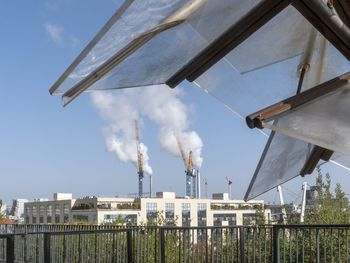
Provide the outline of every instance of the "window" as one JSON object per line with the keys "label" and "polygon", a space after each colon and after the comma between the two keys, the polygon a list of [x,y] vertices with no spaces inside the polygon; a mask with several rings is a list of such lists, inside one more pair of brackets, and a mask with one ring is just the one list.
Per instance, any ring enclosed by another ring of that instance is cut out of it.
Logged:
{"label": "window", "polygon": [[33,216],[37,216],[37,208],[38,207],[34,206],[32,208],[32,214]]}
{"label": "window", "polygon": [[166,203],[165,206],[165,212],[166,224],[170,226],[174,226],[175,224],[175,214],[174,203]]}
{"label": "window", "polygon": [[61,211],[60,205],[58,204],[56,204],[55,207],[55,213],[56,215],[60,215]]}
{"label": "window", "polygon": [[118,221],[122,224],[124,224],[127,226],[136,226],[137,224],[137,215],[126,215],[121,214],[117,215],[104,215],[104,222],[108,223],[112,223],[116,221]]}
{"label": "window", "polygon": [[30,212],[31,214],[31,210],[28,206],[27,208],[26,206],[25,211],[26,216],[29,216]]}
{"label": "window", "polygon": [[44,223],[45,207],[44,205],[40,205],[39,208],[39,223],[42,224]]}
{"label": "window", "polygon": [[206,226],[207,224],[207,204],[203,203],[199,203],[197,206],[197,210],[198,224],[199,227]]}
{"label": "window", "polygon": [[146,209],[147,217],[156,217],[157,211],[157,203],[146,203]]}
{"label": "window", "polygon": [[69,214],[70,209],[69,208],[69,204],[64,204],[64,214],[67,215]]}
{"label": "window", "polygon": [[174,218],[174,203],[166,203],[165,206],[165,214],[166,218]]}
{"label": "window", "polygon": [[55,207],[55,223],[60,223],[60,219],[61,209],[59,204],[56,204]]}
{"label": "window", "polygon": [[63,208],[64,216],[64,223],[68,223],[69,221],[69,213],[70,209],[69,204],[64,204],[64,210]]}
{"label": "window", "polygon": [[255,224],[257,215],[255,214],[243,214],[243,225],[250,225]]}
{"label": "window", "polygon": [[236,224],[236,214],[214,214],[213,216],[214,222],[214,226],[235,226]]}
{"label": "window", "polygon": [[188,203],[183,203],[182,206],[182,226],[185,227],[189,227],[190,225],[190,204]]}
{"label": "window", "polygon": [[73,219],[74,221],[83,222],[88,222],[88,216],[84,215],[73,215]]}
{"label": "window", "polygon": [[47,223],[52,223],[52,205],[48,205],[47,208]]}

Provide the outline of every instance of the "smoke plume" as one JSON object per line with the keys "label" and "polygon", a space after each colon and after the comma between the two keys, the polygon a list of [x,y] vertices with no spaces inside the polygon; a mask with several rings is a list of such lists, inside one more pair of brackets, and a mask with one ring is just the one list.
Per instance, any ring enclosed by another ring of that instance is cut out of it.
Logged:
{"label": "smoke plume", "polygon": [[[137,168],[137,157],[136,138],[134,120],[140,119],[137,107],[132,106],[136,103],[132,92],[124,93],[116,93],[114,94],[106,92],[95,92],[92,96],[94,106],[98,109],[101,115],[109,124],[108,126],[102,129],[102,133],[105,139],[107,151],[111,152],[115,152],[119,160],[123,162],[132,162]],[[143,169],[148,174],[152,174],[152,169],[149,164],[149,157],[147,151],[147,147],[141,142],[140,147],[141,152],[143,155]]]}
{"label": "smoke plume", "polygon": [[[128,89],[115,92],[97,92],[92,94],[93,103],[99,111],[101,116],[110,124],[102,130],[108,151],[116,153],[119,160],[125,162],[132,161],[137,167],[137,160],[135,136],[134,119],[142,120],[142,117],[147,117],[158,125],[159,130],[158,137],[162,149],[177,157],[181,156],[176,139],[175,135],[179,137],[183,145],[184,150],[187,155],[191,149],[193,152],[193,163],[198,169],[202,164],[201,152],[203,145],[202,140],[195,131],[188,131],[189,125],[189,121],[188,117],[189,111],[189,107],[182,103],[180,98],[183,94],[182,88],[170,89],[163,85],[133,89]],[[141,150],[144,156],[144,171],[152,174],[152,170],[148,162],[147,147],[141,142]]]}

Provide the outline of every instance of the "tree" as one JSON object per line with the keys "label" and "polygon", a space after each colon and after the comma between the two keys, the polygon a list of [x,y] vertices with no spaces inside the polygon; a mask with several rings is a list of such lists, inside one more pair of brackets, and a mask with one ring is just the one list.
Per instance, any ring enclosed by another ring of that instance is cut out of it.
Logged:
{"label": "tree", "polygon": [[256,218],[256,225],[265,225],[266,223],[265,211],[265,207],[262,205],[258,205],[256,215],[257,215]]}
{"label": "tree", "polygon": [[0,200],[0,220],[4,219],[5,217],[5,212],[2,212],[2,200]]}
{"label": "tree", "polygon": [[345,198],[345,194],[342,190],[340,184],[336,184],[334,191],[334,195],[331,191],[331,180],[329,174],[327,173],[324,178],[319,167],[317,169],[318,175],[316,179],[316,193],[312,197],[314,204],[309,208],[305,212],[305,224],[350,224],[350,210],[348,206]]}

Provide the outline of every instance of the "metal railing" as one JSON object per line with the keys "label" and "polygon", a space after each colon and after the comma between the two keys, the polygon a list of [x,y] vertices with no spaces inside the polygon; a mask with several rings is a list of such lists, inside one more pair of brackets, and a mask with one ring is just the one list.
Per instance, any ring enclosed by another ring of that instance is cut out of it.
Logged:
{"label": "metal railing", "polygon": [[0,262],[138,262],[166,263],[171,262],[207,262],[260,262],[349,262],[349,239],[350,225],[295,225],[207,227],[191,227],[187,228],[175,227],[142,227],[120,228],[112,226],[35,226],[7,226],[7,233],[0,234]]}

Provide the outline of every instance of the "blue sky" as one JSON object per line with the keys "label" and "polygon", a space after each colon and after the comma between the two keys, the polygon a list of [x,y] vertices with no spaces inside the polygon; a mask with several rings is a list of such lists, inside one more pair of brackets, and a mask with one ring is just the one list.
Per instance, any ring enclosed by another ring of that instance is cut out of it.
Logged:
{"label": "blue sky", "polygon": [[[2,35],[0,45],[0,83],[2,95],[0,120],[1,124],[0,137],[0,198],[9,204],[13,198],[51,198],[53,192],[72,192],[75,197],[90,195],[110,196],[137,192],[137,172],[133,164],[120,162],[115,155],[106,151],[105,141],[101,134],[101,130],[106,124],[92,104],[91,95],[83,94],[66,108],[61,107],[61,98],[50,96],[48,89],[116,10],[121,2],[117,0],[98,1],[94,0],[39,0],[37,1],[6,1],[2,3],[0,30]],[[192,109],[190,114],[191,130],[195,130],[202,138],[204,145],[202,154],[204,161],[201,171],[202,177],[207,178],[209,185],[209,193],[226,191],[225,175],[233,179],[232,198],[242,199],[267,139],[256,131],[248,129],[245,124],[222,105],[190,83],[183,83],[184,95],[181,100]],[[175,191],[183,195],[185,188],[184,164],[180,158],[175,158],[162,150],[157,139],[157,125],[146,118],[142,131],[142,140],[148,145],[150,160],[154,173],[154,191]],[[347,179],[349,172],[333,165],[325,165],[323,170],[331,173],[333,182],[340,182],[345,192],[350,192],[350,185]],[[300,196],[303,178],[298,178],[287,184],[286,199],[292,201],[297,198],[292,192]],[[274,191],[261,197],[268,201],[278,201]],[[314,182],[314,176],[305,179],[310,182]]]}

